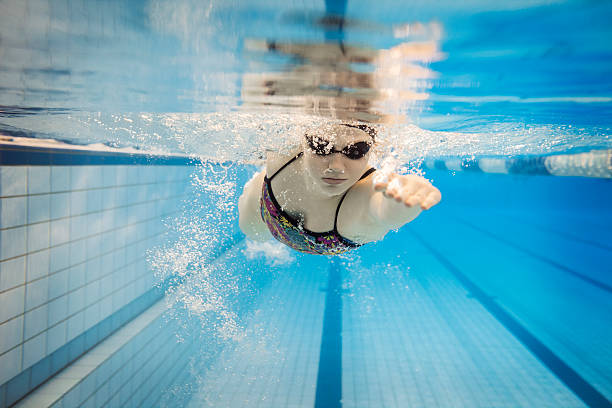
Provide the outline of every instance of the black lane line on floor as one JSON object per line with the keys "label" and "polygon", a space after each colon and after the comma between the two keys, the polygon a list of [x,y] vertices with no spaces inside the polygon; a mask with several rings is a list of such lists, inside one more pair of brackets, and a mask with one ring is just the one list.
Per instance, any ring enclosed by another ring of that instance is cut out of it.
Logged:
{"label": "black lane line on floor", "polygon": [[413,235],[433,254],[440,263],[446,267],[473,296],[478,301],[537,358],[579,398],[590,407],[612,407],[612,403],[555,354],[509,314],[481,289],[439,252],[414,231],[410,230]]}
{"label": "black lane line on floor", "polygon": [[525,253],[535,258],[567,273],[572,275],[577,278],[598,288],[609,293],[612,293],[612,287],[604,283],[589,277],[581,273],[575,271],[561,264],[542,256],[535,252],[520,246],[510,241],[470,223],[460,218],[456,218],[461,222],[469,227],[486,235],[515,249]]}
{"label": "black lane line on floor", "polygon": [[322,337],[318,370],[315,401],[315,408],[341,408],[342,388],[342,300],[341,296],[342,290],[342,269],[338,261],[332,260],[329,267],[324,314]]}

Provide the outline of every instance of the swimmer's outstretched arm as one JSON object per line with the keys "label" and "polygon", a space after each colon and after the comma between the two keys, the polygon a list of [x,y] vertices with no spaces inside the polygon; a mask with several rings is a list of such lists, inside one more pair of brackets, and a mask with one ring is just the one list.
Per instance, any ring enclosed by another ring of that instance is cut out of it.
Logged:
{"label": "swimmer's outstretched arm", "polygon": [[339,218],[342,233],[350,239],[364,243],[380,240],[391,230],[395,230],[412,221],[424,210],[428,209],[437,204],[441,198],[439,190],[422,177],[414,175],[402,175],[392,174],[383,180],[379,174],[375,174],[357,183],[347,198],[346,208],[344,210],[345,217]]}
{"label": "swimmer's outstretched arm", "polygon": [[374,178],[372,183],[374,191],[371,194],[369,205],[369,210],[370,214],[380,226],[387,230],[396,229],[413,220],[420,214],[422,210],[427,210],[437,204],[441,199],[441,195],[440,191],[424,178],[416,175],[399,175],[394,173],[388,176],[386,180]]}

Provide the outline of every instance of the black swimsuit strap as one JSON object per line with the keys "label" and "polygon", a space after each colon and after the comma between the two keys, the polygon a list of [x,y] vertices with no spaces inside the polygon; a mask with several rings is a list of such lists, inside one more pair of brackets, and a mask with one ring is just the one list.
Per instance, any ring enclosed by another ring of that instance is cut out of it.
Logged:
{"label": "black swimsuit strap", "polygon": [[[271,197],[274,197],[271,189],[271,180],[285,168],[296,160],[304,154],[301,152],[287,162],[270,177],[266,177],[268,184]],[[347,194],[350,189],[350,187],[343,195],[337,206],[335,214],[333,231],[340,235],[337,230],[337,220],[339,212],[341,205]],[[370,168],[361,176],[359,180],[364,179],[376,170],[375,168]]]}
{"label": "black swimsuit strap", "polygon": [[[350,187],[343,195],[341,199],[338,204],[335,215],[334,222],[334,227],[333,231],[334,231],[340,235],[337,230],[337,221],[339,212],[341,205],[347,194],[350,189]],[[377,170],[375,168],[371,168],[365,172],[360,178],[359,180],[361,180],[365,178],[375,171]]]}
{"label": "black swimsuit strap", "polygon": [[301,152],[298,154],[286,163],[279,169],[270,177],[267,179],[270,181],[285,168],[291,164],[293,162],[303,155],[303,152]]}
{"label": "black swimsuit strap", "polygon": [[373,168],[373,167],[369,169],[360,177],[359,181],[365,178],[375,171],[376,171],[376,168]]}

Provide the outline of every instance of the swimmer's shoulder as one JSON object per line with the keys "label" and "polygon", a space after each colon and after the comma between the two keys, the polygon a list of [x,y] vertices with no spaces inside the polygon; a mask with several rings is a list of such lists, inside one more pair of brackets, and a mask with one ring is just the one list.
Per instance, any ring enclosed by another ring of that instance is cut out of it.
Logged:
{"label": "swimmer's shoulder", "polygon": [[341,235],[353,241],[364,243],[379,240],[386,234],[387,230],[378,225],[374,219],[370,215],[370,200],[375,191],[373,186],[375,171],[368,175],[368,176],[354,184],[348,192],[342,204],[338,217],[338,229]]}
{"label": "swimmer's shoulder", "polygon": [[274,174],[283,166],[299,154],[302,150],[302,146],[296,146],[284,151],[266,151],[266,176],[270,176]]}
{"label": "swimmer's shoulder", "polygon": [[[351,210],[356,210],[365,200],[370,198],[374,191],[373,185],[376,172],[374,171],[364,178],[356,182],[348,191],[343,204],[343,208],[346,204],[346,209]],[[346,212],[351,213],[351,211]]]}

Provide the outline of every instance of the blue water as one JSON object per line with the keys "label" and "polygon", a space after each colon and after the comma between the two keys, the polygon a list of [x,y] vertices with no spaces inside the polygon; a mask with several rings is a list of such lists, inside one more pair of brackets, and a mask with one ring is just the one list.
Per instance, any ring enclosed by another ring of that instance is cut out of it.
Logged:
{"label": "blue water", "polygon": [[[274,278],[256,289],[262,294],[244,309],[246,336],[224,348],[217,359],[203,371],[203,381],[188,406],[453,406],[607,406],[610,398],[611,274],[610,263],[612,218],[607,204],[612,196],[608,180],[538,176],[489,175],[432,171],[428,173],[446,194],[439,207],[378,243],[364,246],[347,258],[330,261],[317,256],[297,255],[272,267],[274,257],[257,257],[247,265],[254,277]],[[570,189],[573,197],[599,197],[579,203],[568,198]],[[236,253],[231,264],[242,264],[243,257]],[[239,291],[234,296],[253,292]]]}
{"label": "blue water", "polygon": [[[469,407],[555,407],[612,406],[612,187],[610,179],[421,169],[444,195],[441,204],[383,240],[336,259],[296,254],[279,247],[252,246],[238,230],[235,199],[255,169],[250,160],[263,152],[262,146],[275,142],[306,123],[335,118],[367,118],[381,124],[381,141],[395,145],[395,166],[419,167],[424,160],[535,157],[610,149],[612,106],[612,3],[588,1],[448,2],[330,2],[305,5],[299,2],[252,3],[177,1],[98,2],[92,1],[56,2],[52,1],[0,2],[0,134],[7,137],[51,138],[79,144],[96,143],[195,156],[212,166],[193,171],[218,189],[202,189],[195,178],[187,204],[162,249],[191,261],[157,272],[174,303],[167,318],[178,322],[177,337],[196,339],[192,363],[158,403],[164,406]],[[339,45],[354,46],[355,56],[377,51],[380,59],[337,63]],[[428,43],[428,51],[392,57],[384,52],[416,43]],[[282,46],[304,46],[297,51],[282,51]],[[148,248],[154,263],[160,248]]]}

